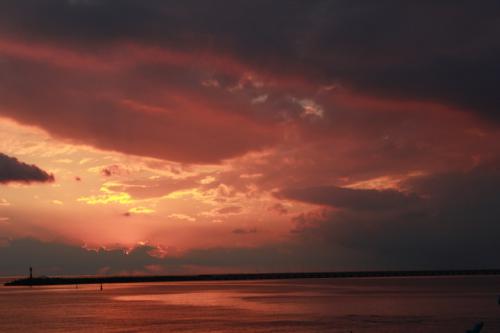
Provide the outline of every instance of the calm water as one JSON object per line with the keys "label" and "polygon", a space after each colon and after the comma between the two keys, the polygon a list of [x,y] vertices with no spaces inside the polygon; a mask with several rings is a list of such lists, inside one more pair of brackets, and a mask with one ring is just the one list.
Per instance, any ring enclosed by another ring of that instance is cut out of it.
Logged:
{"label": "calm water", "polygon": [[97,285],[44,287],[0,287],[0,332],[209,332],[213,333],[240,332],[308,332],[383,332],[462,333],[480,321],[485,322],[484,333],[500,333],[500,307],[497,303],[497,297],[500,293],[500,277],[455,277],[449,278],[319,279],[315,280],[231,282],[170,283],[105,285],[102,293]]}

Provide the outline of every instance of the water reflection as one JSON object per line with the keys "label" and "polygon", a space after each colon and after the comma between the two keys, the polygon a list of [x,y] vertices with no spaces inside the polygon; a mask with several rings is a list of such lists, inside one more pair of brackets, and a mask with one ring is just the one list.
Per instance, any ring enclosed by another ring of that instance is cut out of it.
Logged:
{"label": "water reflection", "polygon": [[[169,294],[147,294],[118,296],[114,297],[115,300],[122,301],[158,302],[171,305],[206,307],[224,307],[228,308],[249,310],[269,313],[274,312],[301,313],[310,312],[311,309],[299,303],[289,303],[279,302],[279,299],[272,300],[268,294],[262,293],[246,293],[226,291],[202,291],[198,292],[175,293]],[[292,297],[297,298],[311,296],[318,296],[314,293],[304,293],[288,293],[287,297]]]}
{"label": "water reflection", "polygon": [[210,282],[104,285],[104,290],[99,292],[99,285],[64,286],[42,287],[0,287],[0,332],[110,332],[182,332],[211,333],[215,332],[268,333],[282,332],[293,333],[346,333],[350,331],[357,333],[421,333],[464,332],[478,322],[485,322],[484,332],[500,332],[500,320],[497,296],[500,292],[500,277],[473,277],[467,278],[420,278],[317,280]]}

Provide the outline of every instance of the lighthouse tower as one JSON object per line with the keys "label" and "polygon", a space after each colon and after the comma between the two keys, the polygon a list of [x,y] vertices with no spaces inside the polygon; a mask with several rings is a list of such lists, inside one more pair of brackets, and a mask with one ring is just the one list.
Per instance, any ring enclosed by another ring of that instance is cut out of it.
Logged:
{"label": "lighthouse tower", "polygon": [[29,278],[32,279],[33,277],[33,273],[32,275],[33,270],[31,266],[29,268]]}

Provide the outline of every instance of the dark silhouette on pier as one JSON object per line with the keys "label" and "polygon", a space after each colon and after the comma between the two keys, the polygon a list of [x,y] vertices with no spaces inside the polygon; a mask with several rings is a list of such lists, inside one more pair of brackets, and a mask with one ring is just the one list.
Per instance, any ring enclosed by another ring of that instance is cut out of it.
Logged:
{"label": "dark silhouette on pier", "polygon": [[465,333],[480,333],[480,332],[482,329],[484,325],[484,324],[485,323],[481,322],[475,325],[473,329],[465,331],[467,332]]}

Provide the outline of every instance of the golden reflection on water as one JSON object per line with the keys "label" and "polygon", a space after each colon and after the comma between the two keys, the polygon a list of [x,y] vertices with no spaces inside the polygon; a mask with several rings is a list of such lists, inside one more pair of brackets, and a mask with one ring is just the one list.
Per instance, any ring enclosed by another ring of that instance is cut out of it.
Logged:
{"label": "golden reflection on water", "polygon": [[[224,307],[236,309],[240,309],[270,313],[276,311],[285,311],[289,313],[297,312],[302,313],[307,312],[307,309],[299,304],[291,304],[261,301],[268,295],[260,293],[246,293],[243,297],[241,292],[221,291],[201,291],[199,292],[176,293],[168,294],[152,294],[132,295],[118,296],[114,297],[115,300],[124,301],[159,302],[170,305],[193,306],[207,306]],[[293,296],[297,297],[310,295],[310,293],[289,293],[289,296]]]}

